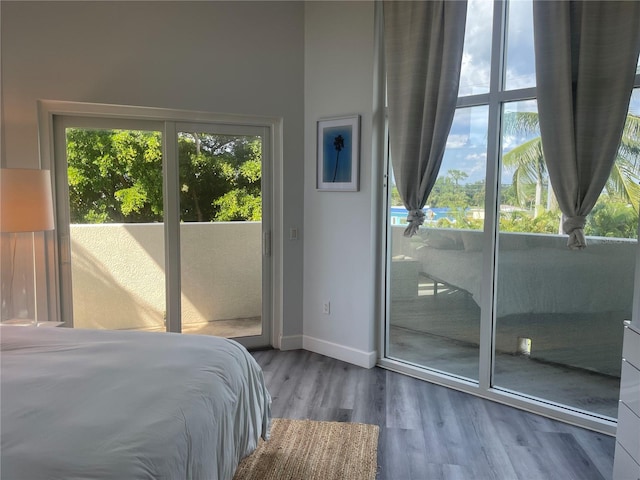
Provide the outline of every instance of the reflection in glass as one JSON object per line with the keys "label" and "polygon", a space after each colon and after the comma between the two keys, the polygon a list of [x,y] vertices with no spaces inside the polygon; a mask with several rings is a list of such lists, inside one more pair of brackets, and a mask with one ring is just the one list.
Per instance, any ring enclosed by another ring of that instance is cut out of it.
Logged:
{"label": "reflection in glass", "polygon": [[[559,235],[561,214],[549,183],[540,141],[535,101],[504,104],[504,111],[497,272],[494,386],[606,416],[616,418],[617,410],[623,320],[631,316],[637,241],[632,231],[637,230],[638,212],[624,191],[616,188],[616,182],[608,182],[585,227],[588,246],[583,252],[567,249],[565,235]],[[621,150],[616,164],[623,162],[626,153]]]}
{"label": "reflection in glass", "polygon": [[488,107],[481,106],[456,110],[439,176],[424,211],[426,216],[425,224],[411,240],[403,236],[407,213],[403,206],[396,189],[392,185],[390,217],[392,252],[390,272],[390,308],[389,357],[477,381],[479,361],[478,354],[480,319],[479,301],[482,273],[485,179],[487,139]]}

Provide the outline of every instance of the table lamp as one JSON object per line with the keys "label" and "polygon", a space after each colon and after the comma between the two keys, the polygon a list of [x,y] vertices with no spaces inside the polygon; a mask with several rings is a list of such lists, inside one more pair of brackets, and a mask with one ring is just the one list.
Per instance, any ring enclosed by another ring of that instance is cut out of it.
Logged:
{"label": "table lamp", "polygon": [[[13,292],[15,252],[17,237],[19,233],[30,232],[32,236],[34,309],[35,315],[34,324],[38,325],[36,286],[36,269],[35,232],[50,230],[54,229],[51,181],[50,172],[46,170],[2,168],[0,172],[0,232],[13,234],[13,245],[11,255],[11,272],[9,288],[9,300],[13,308]],[[9,313],[13,316],[13,310]]]}

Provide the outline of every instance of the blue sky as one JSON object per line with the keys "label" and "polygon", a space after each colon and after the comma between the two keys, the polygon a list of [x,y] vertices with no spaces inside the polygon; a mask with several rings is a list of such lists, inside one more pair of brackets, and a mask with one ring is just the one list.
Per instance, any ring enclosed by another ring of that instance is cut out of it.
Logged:
{"label": "blue sky", "polygon": [[[486,157],[488,110],[486,106],[458,109],[451,129],[441,170],[441,175],[445,175],[447,170],[456,169],[466,172],[469,176],[464,182],[473,182],[484,180],[486,168]],[[460,83],[460,95],[480,94],[488,91],[490,68],[490,56],[493,0],[469,0],[465,42]],[[506,59],[506,87],[509,89],[535,87],[535,66],[533,40],[532,0],[517,0],[509,2],[509,17]],[[507,104],[507,109],[511,111],[537,111],[536,101]],[[503,137],[503,153],[531,138]],[[632,113],[640,115],[640,89],[635,89],[629,108]],[[507,173],[502,172],[502,183],[509,183],[511,179]]]}

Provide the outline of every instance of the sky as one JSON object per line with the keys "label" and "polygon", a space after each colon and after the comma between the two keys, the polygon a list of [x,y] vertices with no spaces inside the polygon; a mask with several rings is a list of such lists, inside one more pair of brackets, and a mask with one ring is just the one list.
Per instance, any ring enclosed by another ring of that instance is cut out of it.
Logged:
{"label": "sky", "polygon": [[[442,176],[446,175],[447,170],[454,169],[461,170],[467,173],[469,177],[464,181],[470,183],[484,180],[486,171],[486,159],[488,110],[487,106],[458,109],[447,142],[447,148],[440,171]],[[491,35],[493,8],[493,0],[469,0],[466,30],[460,84],[460,96],[487,93],[489,88]],[[507,31],[507,40],[505,84],[507,89],[535,87],[535,67],[533,39],[532,0],[517,0],[509,2],[509,19]],[[536,100],[506,104],[506,111],[528,111],[537,112]],[[502,147],[504,153],[536,135],[526,137],[504,136]],[[635,114],[640,114],[640,89],[635,89],[630,105],[630,111]],[[507,172],[502,172],[502,183],[510,183],[511,175]]]}
{"label": "sky", "polygon": [[[447,170],[454,169],[462,170],[468,174],[467,182],[481,181],[485,179],[488,115],[488,106],[481,106],[457,110],[455,115],[441,169],[441,175],[446,175]],[[492,0],[469,0],[459,93],[460,96],[488,93],[489,89],[491,54],[493,6]],[[509,3],[509,19],[507,27],[507,40],[505,86],[509,89],[535,87],[535,71],[533,45],[532,0],[518,0]],[[536,102],[520,102],[509,105],[508,110],[536,111]],[[504,137],[502,150],[507,151],[526,140],[525,138]]]}

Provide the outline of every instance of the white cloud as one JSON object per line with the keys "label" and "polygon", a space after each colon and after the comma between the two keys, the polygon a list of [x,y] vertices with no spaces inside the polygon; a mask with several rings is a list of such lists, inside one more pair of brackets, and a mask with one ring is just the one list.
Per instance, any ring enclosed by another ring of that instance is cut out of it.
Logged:
{"label": "white cloud", "polygon": [[462,135],[450,134],[447,140],[446,147],[448,149],[462,148],[467,145],[468,139],[468,135]]}

